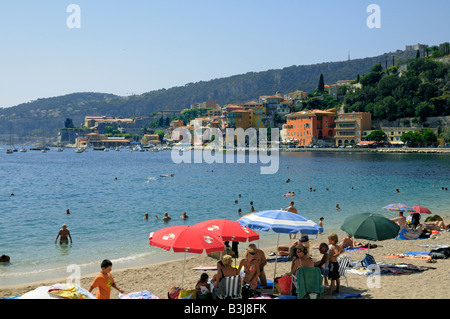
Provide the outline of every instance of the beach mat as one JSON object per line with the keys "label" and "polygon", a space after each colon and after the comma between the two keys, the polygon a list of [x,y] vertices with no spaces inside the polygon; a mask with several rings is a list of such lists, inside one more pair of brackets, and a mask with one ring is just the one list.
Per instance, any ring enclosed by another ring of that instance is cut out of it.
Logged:
{"label": "beach mat", "polygon": [[357,298],[361,298],[362,296],[361,294],[357,294],[341,292],[337,293],[335,290],[333,293],[333,296],[336,296],[338,300],[339,299]]}
{"label": "beach mat", "polygon": [[382,257],[387,258],[399,258],[404,259],[421,260],[427,260],[431,259],[431,256],[427,255],[417,255],[399,254],[390,254],[392,255],[384,256]]}
{"label": "beach mat", "polygon": [[431,253],[429,252],[422,252],[410,251],[403,254],[406,255],[428,255]]}
{"label": "beach mat", "polygon": [[361,250],[367,250],[370,248],[364,248],[359,247],[355,248],[345,248],[344,250],[347,252]]}
{"label": "beach mat", "polygon": [[[287,256],[278,256],[277,258],[277,262],[287,262],[292,261],[292,258]],[[276,260],[276,258],[266,258],[267,262],[275,262]]]}

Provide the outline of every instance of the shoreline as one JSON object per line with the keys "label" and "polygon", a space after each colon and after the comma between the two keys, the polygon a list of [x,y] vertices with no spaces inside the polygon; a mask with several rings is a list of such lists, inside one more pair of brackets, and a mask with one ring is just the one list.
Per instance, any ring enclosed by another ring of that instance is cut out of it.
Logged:
{"label": "shoreline", "polygon": [[[429,252],[433,247],[421,247],[421,245],[450,244],[450,232],[442,232],[434,239],[410,240],[388,240],[376,243],[378,247],[369,251],[365,250],[346,252],[351,261],[362,260],[367,252],[373,255],[377,262],[394,263],[405,263],[434,268],[418,273],[381,276],[381,287],[377,289],[371,289],[367,287],[368,281],[367,277],[354,274],[347,274],[348,286],[345,279],[341,279],[341,292],[362,294],[363,298],[376,299],[431,299],[448,299],[448,289],[450,281],[448,270],[450,259],[441,259],[431,264],[421,260],[393,259],[384,257],[391,254],[400,254],[410,251],[420,251]],[[124,269],[114,268],[113,262],[112,276],[121,288],[127,293],[147,290],[162,299],[167,299],[167,293],[171,287],[180,285],[183,268],[183,254],[168,253],[180,258],[142,266],[128,267]],[[215,266],[217,260],[209,257],[204,253],[187,258],[184,273],[184,288],[192,290],[203,271],[196,271],[191,268],[202,266]],[[26,293],[40,286],[50,286],[57,283],[65,283],[66,278],[53,279],[17,285],[3,286],[0,290],[0,298],[8,298]],[[327,242],[327,236],[330,232],[326,232],[310,240],[311,253],[314,258],[320,258],[317,248],[321,242]],[[80,285],[83,289],[88,289],[93,279],[99,272],[81,275]],[[282,275],[290,270],[290,262],[277,262],[277,276]],[[267,278],[273,280],[275,262],[267,264],[265,268]],[[239,244],[239,257],[236,261],[238,264],[249,242]],[[266,253],[266,257],[275,250],[276,246],[259,247]],[[111,299],[119,299],[119,293],[113,289],[111,293]],[[288,238],[283,238],[281,245],[285,245],[291,242]],[[414,280],[414,289],[404,289],[410,286],[411,280]],[[206,271],[211,279],[216,271]],[[341,240],[345,233],[339,231],[338,235]],[[319,299],[336,298],[323,295]],[[271,289],[261,292],[272,293]],[[324,294],[329,290],[326,286]]]}

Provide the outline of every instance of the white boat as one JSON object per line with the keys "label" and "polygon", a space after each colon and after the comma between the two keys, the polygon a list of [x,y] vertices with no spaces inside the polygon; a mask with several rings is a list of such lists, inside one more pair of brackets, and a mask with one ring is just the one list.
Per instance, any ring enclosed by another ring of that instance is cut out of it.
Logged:
{"label": "white boat", "polygon": [[63,150],[62,146],[61,148],[60,146],[57,150],[57,152],[62,152]]}
{"label": "white boat", "polygon": [[20,152],[27,152],[26,147],[25,149],[24,147],[20,149]]}
{"label": "white boat", "polygon": [[75,149],[75,153],[80,153],[84,152],[84,149],[80,147],[79,147]]}

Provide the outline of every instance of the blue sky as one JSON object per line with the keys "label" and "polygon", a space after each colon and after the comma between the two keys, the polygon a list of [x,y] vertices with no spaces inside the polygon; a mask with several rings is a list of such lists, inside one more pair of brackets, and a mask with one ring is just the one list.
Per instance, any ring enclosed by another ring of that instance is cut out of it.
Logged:
{"label": "blue sky", "polygon": [[[112,1],[98,0],[1,0],[0,5],[0,107],[8,107],[32,100],[77,92],[100,92],[121,95],[140,94],[148,91],[245,73],[293,66],[346,60],[349,51],[352,59],[374,56],[404,48],[408,44],[422,43],[432,45],[450,41],[450,0],[417,1],[413,0],[339,0],[308,1],[304,0],[226,0],[166,0],[162,1],[142,0]],[[366,8],[371,4],[377,4],[381,11],[381,28],[368,28],[366,21],[370,14]],[[66,21],[71,14],[65,11],[70,4],[77,4],[80,9],[81,28],[68,28]]]}

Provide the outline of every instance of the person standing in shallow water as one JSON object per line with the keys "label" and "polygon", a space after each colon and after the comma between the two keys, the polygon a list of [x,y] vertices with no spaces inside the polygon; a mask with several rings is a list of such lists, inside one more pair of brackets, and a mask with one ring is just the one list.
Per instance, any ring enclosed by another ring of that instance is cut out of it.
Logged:
{"label": "person standing in shallow water", "polygon": [[57,242],[58,238],[60,238],[59,244],[68,244],[68,240],[70,237],[70,242],[72,245],[72,238],[70,232],[67,228],[67,225],[63,223],[62,227],[63,228],[59,231],[55,240],[55,245]]}

